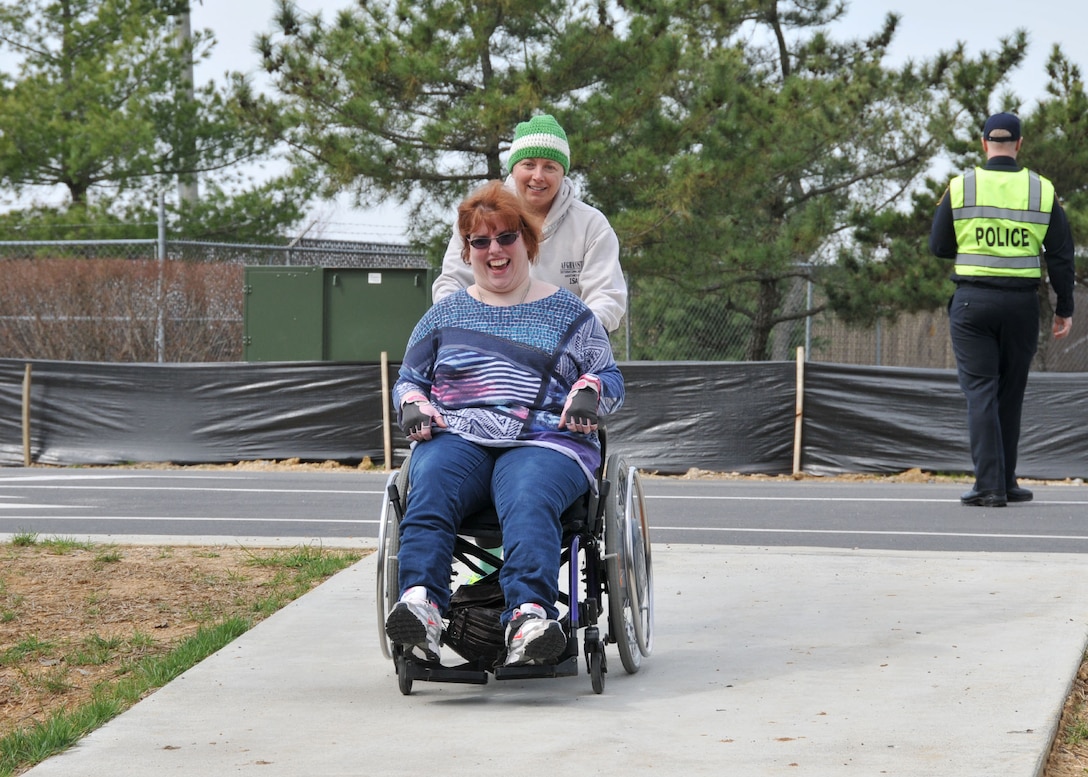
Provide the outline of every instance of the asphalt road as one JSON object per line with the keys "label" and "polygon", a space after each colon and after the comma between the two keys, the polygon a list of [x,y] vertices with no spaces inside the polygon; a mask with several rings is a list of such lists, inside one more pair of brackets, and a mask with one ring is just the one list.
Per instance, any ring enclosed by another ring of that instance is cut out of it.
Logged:
{"label": "asphalt road", "polygon": [[[1062,484],[1034,485],[1036,501],[1000,509],[966,508],[957,501],[965,485],[942,483],[836,482],[817,480],[690,480],[646,476],[643,481],[653,543],[868,549],[1088,553],[1088,487]],[[0,534],[35,533],[45,536],[167,536],[326,539],[372,541],[376,536],[387,475],[379,472],[160,470],[17,468],[0,468]]]}

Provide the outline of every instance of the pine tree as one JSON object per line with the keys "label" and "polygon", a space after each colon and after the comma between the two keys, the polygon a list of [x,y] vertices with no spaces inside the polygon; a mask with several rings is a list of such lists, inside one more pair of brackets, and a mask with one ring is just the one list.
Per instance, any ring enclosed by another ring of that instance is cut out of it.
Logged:
{"label": "pine tree", "polygon": [[[153,223],[158,193],[175,188],[178,178],[215,173],[207,186],[207,202],[189,206],[177,229],[192,236],[207,231],[208,225],[246,212],[223,193],[233,165],[269,152],[259,135],[240,121],[226,94],[212,83],[193,89],[186,64],[207,55],[213,40],[207,32],[197,32],[189,44],[179,45],[175,18],[188,8],[187,0],[28,0],[0,5],[0,49],[16,70],[0,75],[0,185],[21,196],[62,188],[67,201],[59,207],[34,207],[3,217],[8,226],[21,225],[24,237],[46,237],[39,232],[66,223],[107,224],[131,220]],[[268,233],[301,217],[297,198],[288,198],[287,208],[271,194],[263,194],[259,217],[234,225],[235,238],[254,228]],[[246,194],[251,207],[257,188]],[[137,228],[153,234],[154,226]]]}

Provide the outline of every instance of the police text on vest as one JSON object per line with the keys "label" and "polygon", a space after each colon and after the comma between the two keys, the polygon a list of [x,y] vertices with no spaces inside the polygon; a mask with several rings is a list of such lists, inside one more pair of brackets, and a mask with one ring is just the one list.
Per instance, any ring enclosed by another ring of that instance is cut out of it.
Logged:
{"label": "police text on vest", "polygon": [[1029,230],[1024,227],[1011,228],[1005,227],[980,227],[975,230],[976,241],[978,245],[986,245],[992,247],[1029,247]]}

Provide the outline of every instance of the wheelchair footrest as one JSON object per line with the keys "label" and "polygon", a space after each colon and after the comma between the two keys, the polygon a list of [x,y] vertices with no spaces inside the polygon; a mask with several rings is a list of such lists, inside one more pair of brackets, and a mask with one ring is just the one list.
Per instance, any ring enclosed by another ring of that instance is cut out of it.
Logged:
{"label": "wheelchair footrest", "polygon": [[572,656],[555,664],[539,665],[509,666],[497,667],[494,672],[496,680],[526,679],[547,678],[574,676],[578,675],[578,656]]}
{"label": "wheelchair footrest", "polygon": [[488,684],[488,673],[472,664],[467,664],[451,667],[434,664],[426,664],[414,661],[408,661],[405,668],[407,679],[438,682],[473,684]]}

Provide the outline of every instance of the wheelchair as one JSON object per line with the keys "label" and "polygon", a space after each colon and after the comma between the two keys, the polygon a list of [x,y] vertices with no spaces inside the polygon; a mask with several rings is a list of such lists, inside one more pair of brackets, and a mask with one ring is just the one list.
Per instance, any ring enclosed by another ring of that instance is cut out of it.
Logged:
{"label": "wheelchair", "polygon": [[410,695],[415,681],[487,684],[490,675],[499,680],[546,678],[578,675],[580,662],[577,632],[582,631],[582,651],[594,693],[603,694],[607,669],[605,645],[615,644],[626,673],[635,674],[653,650],[653,582],[650,537],[643,491],[638,471],[619,454],[606,455],[604,429],[599,430],[602,468],[597,474],[597,494],[589,490],[562,514],[563,535],[559,587],[560,622],[567,636],[567,645],[554,664],[504,666],[505,640],[499,618],[504,606],[497,578],[503,560],[492,551],[502,545],[498,519],[493,507],[466,517],[455,542],[450,611],[444,615],[443,641],[462,661],[451,665],[444,649],[442,663],[425,662],[387,639],[384,622],[399,598],[398,571],[399,530],[411,484],[408,479],[409,459],[389,476],[380,518],[376,583],[378,632],[383,656],[394,661],[400,693]]}

